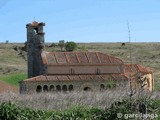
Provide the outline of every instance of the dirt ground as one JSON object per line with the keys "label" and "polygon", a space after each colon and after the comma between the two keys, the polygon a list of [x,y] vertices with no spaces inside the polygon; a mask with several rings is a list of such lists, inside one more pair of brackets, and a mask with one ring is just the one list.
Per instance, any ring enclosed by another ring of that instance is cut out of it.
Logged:
{"label": "dirt ground", "polygon": [[8,84],[9,83],[5,83],[5,82],[0,80],[0,93],[11,92],[18,93],[19,91],[18,87],[13,86]]}

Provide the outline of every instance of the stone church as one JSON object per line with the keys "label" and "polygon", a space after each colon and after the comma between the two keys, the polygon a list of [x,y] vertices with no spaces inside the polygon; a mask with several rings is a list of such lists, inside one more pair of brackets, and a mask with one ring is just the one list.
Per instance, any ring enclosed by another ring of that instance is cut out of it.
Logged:
{"label": "stone church", "polygon": [[50,52],[44,51],[44,37],[43,26],[45,26],[45,23],[39,23],[35,21],[26,25],[27,31],[27,36],[28,58],[28,79],[22,80],[20,83],[20,93],[33,93],[48,92],[52,92],[83,91],[102,91],[116,87],[123,87],[131,85],[133,89],[140,89],[142,88],[151,91],[153,90],[154,82],[153,74],[151,70],[140,65],[136,64],[126,64],[120,59],[116,57],[102,53],[98,52]]}

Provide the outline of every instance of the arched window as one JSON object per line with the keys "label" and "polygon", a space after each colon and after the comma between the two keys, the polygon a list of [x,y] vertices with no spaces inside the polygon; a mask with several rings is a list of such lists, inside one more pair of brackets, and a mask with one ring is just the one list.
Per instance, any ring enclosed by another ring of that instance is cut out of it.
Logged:
{"label": "arched window", "polygon": [[72,91],[73,89],[73,85],[69,85],[69,91]]}
{"label": "arched window", "polygon": [[105,85],[103,84],[100,85],[100,90],[104,90],[105,89]]}
{"label": "arched window", "polygon": [[48,86],[46,85],[43,86],[43,91],[46,92],[48,92]]}
{"label": "arched window", "polygon": [[67,86],[65,85],[63,85],[62,88],[63,91],[67,91]]}
{"label": "arched window", "polygon": [[37,94],[38,93],[42,92],[42,88],[39,84],[36,89]]}
{"label": "arched window", "polygon": [[89,87],[84,87],[84,89],[82,90],[86,91],[90,91],[92,89]]}
{"label": "arched window", "polygon": [[61,91],[61,86],[59,85],[57,85],[56,88],[57,91]]}
{"label": "arched window", "polygon": [[35,35],[38,34],[38,28],[34,28],[33,30]]}
{"label": "arched window", "polygon": [[53,92],[54,90],[54,85],[51,85],[49,89],[50,92]]}

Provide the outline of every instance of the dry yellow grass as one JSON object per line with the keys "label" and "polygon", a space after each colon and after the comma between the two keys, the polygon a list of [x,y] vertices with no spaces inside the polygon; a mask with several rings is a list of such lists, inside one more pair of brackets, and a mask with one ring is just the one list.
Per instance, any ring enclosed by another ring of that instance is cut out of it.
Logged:
{"label": "dry yellow grass", "polygon": [[[0,94],[0,103],[10,101],[20,104],[21,106],[28,107],[35,109],[56,110],[62,110],[76,105],[101,108],[104,109],[110,107],[111,104],[115,101],[120,100],[120,101],[125,98],[129,98],[128,93],[127,91],[123,89],[118,89],[120,90],[109,90],[101,92],[79,92],[57,93],[47,93],[37,94],[33,94],[27,95],[29,94],[21,95],[9,92],[8,93]],[[147,99],[151,98],[152,99],[160,99],[160,95],[159,92],[148,93],[144,92],[142,93],[141,93],[140,97],[144,97]],[[139,97],[139,94],[134,94],[133,99]]]}

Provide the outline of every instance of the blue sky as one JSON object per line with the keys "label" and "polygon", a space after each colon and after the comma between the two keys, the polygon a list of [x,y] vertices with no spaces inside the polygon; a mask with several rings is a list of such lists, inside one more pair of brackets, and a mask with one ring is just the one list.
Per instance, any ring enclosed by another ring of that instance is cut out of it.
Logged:
{"label": "blue sky", "polygon": [[27,23],[30,23],[34,20],[41,22],[45,22],[46,26],[44,27],[45,35],[45,42],[57,42],[60,40],[80,42],[125,42],[129,41],[128,39],[127,20],[129,23],[131,34],[131,42],[160,42],[160,0],[0,0],[0,42],[5,42],[7,39],[10,42],[26,42],[26,29],[25,27]]}

